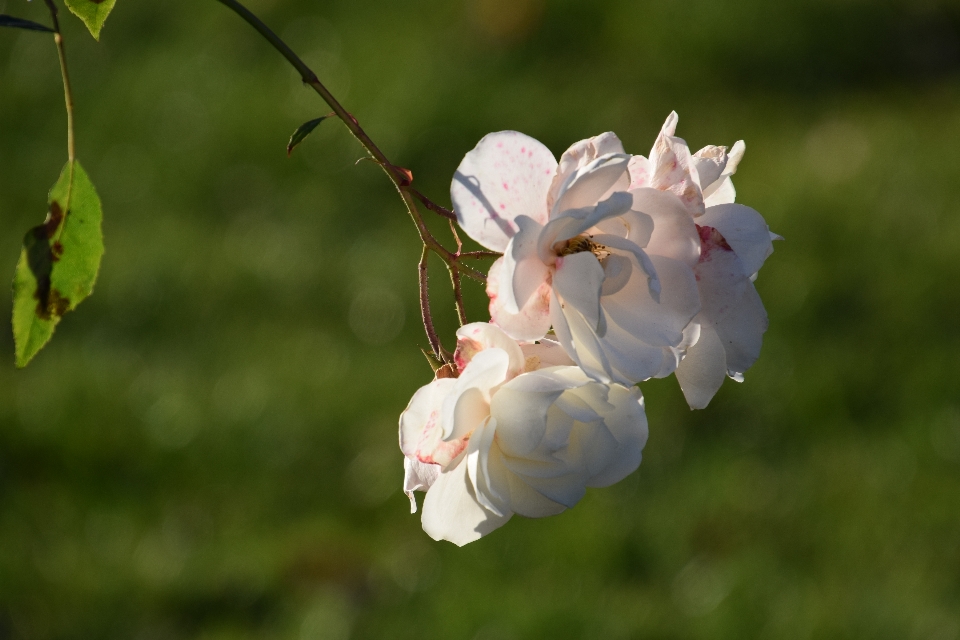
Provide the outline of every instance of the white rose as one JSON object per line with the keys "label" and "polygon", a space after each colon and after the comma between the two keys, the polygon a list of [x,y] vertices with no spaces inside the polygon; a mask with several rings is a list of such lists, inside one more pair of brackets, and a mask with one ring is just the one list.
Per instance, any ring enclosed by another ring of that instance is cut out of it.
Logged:
{"label": "white rose", "polygon": [[629,158],[612,132],[579,142],[564,153],[559,164],[541,143],[515,131],[487,135],[464,159],[454,177],[451,192],[458,220],[467,234],[490,249],[505,253],[491,268],[488,280],[491,320],[513,338],[528,341],[541,339],[553,326],[564,349],[588,375],[599,381],[629,384],[673,372],[688,341],[683,331],[701,308],[693,268],[699,259],[699,236],[681,198],[652,188],[627,189],[630,181]]}
{"label": "white rose", "polygon": [[416,393],[400,419],[400,446],[406,458],[404,487],[415,511],[412,490],[426,489],[422,517],[423,529],[436,540],[445,539],[462,546],[502,526],[515,513],[529,517],[553,516],[578,503],[587,488],[614,484],[637,468],[648,435],[642,397],[638,389],[598,383],[573,366],[540,366],[567,361],[560,347],[549,342],[521,347],[493,325],[478,323],[461,328],[457,359],[463,366],[458,378],[436,380]]}

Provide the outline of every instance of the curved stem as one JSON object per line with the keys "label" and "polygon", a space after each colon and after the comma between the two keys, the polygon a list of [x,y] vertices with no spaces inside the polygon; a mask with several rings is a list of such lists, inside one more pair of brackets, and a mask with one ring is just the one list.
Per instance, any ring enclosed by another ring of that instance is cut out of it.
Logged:
{"label": "curved stem", "polygon": [[58,17],[58,8],[53,0],[45,0],[45,4],[50,12],[54,31],[54,37],[57,48],[61,71],[64,93],[67,118],[67,141],[68,161],[72,164],[75,159],[74,109],[71,85],[67,65],[65,48]]}

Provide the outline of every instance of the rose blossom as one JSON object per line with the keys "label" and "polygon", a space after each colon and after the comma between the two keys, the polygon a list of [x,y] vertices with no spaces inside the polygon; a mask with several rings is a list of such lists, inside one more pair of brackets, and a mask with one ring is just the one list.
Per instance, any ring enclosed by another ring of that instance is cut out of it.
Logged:
{"label": "rose blossom", "polygon": [[492,321],[516,340],[532,341],[544,337],[552,325],[563,348],[589,376],[599,381],[629,384],[673,372],[688,341],[683,331],[701,309],[693,268],[698,263],[700,239],[681,197],[650,187],[630,189],[629,157],[614,134],[609,133],[576,143],[562,155],[559,164],[541,143],[516,131],[489,134],[462,160],[450,189],[459,223],[468,235],[490,249],[505,253],[491,268],[487,282]]}
{"label": "rose blossom", "polygon": [[700,239],[700,256],[694,268],[702,309],[687,331],[691,344],[676,371],[677,378],[691,408],[705,408],[727,376],[742,382],[744,373],[759,357],[763,334],[768,326],[767,316],[753,283],[762,264],[773,251],[772,240],[781,238],[771,233],[762,216],[751,208],[734,203],[736,194],[731,178],[744,154],[745,144],[740,140],[728,154],[725,147],[707,146],[691,156],[685,141],[675,136],[677,113],[670,113],[648,157],[634,156],[630,159],[631,188],[650,187],[677,195],[684,203],[691,218],[695,221]]}
{"label": "rose blossom", "polygon": [[529,517],[553,516],[574,505],[583,497],[586,488],[611,485],[637,469],[648,434],[642,396],[639,389],[598,383],[572,365],[559,346],[548,341],[535,345],[519,345],[494,325],[479,322],[460,328],[456,359],[460,377],[436,379],[416,392],[400,419],[400,445],[405,457],[404,489],[415,512],[414,490],[427,490],[422,509],[422,528],[436,540],[445,539],[462,546],[502,526],[515,513]]}

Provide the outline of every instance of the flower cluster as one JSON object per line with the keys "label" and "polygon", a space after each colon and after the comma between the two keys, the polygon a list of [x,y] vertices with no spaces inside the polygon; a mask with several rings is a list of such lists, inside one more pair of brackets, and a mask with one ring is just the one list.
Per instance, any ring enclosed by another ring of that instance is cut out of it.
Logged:
{"label": "flower cluster", "polygon": [[637,382],[674,373],[691,408],[705,408],[728,375],[738,381],[758,357],[768,318],[753,283],[776,238],[757,211],[736,203],[732,179],[746,147],[739,141],[731,150],[711,145],[693,154],[675,132],[678,116],[670,114],[648,157],[628,155],[613,132],[575,143],[557,160],[541,142],[512,130],[487,135],[463,158],[450,188],[459,226],[476,242],[502,255],[491,267],[487,282],[491,321],[461,327],[454,360],[414,396],[400,420],[400,444],[405,457],[404,488],[416,512],[413,490],[426,490],[421,523],[430,536],[462,545],[495,530],[515,513],[530,517],[552,516],[577,503],[588,486],[607,486],[637,469],[648,433],[643,400]]}

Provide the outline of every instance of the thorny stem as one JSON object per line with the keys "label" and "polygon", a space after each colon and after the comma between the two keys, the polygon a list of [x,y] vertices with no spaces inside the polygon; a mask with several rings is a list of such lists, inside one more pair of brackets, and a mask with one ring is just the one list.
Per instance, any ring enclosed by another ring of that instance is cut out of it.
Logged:
{"label": "thorny stem", "polygon": [[436,333],[433,323],[430,308],[428,278],[428,262],[429,252],[428,247],[424,244],[419,264],[419,291],[422,320],[431,348],[438,359],[445,360],[442,356],[442,347],[439,338]]}
{"label": "thorny stem", "polygon": [[[442,360],[448,353],[442,346],[435,332],[430,311],[426,259],[430,250],[436,253],[447,265],[453,285],[461,325],[466,322],[461,289],[461,276],[465,276],[484,284],[487,278],[480,271],[459,263],[461,255],[459,237],[457,253],[450,252],[431,234],[417,207],[417,199],[428,209],[450,220],[456,220],[455,213],[433,202],[411,186],[412,174],[407,170],[393,164],[365,132],[355,117],[349,113],[320,81],[316,75],[285,42],[254,14],[236,0],[216,0],[240,16],[268,41],[299,73],[303,82],[313,88],[346,126],[367,152],[372,160],[379,164],[397,189],[417,230],[423,244],[423,253],[420,264],[420,296],[424,327],[435,355]],[[50,6],[54,0],[45,0]]]}
{"label": "thorny stem", "polygon": [[[53,0],[44,0],[50,13],[54,31],[54,38],[57,48],[61,71],[67,119],[68,186],[65,202],[65,213],[69,214],[72,197],[73,182],[75,167],[75,138],[73,97],[67,64],[65,48],[58,17],[58,8]],[[57,237],[62,231],[62,224],[57,231]]]}

